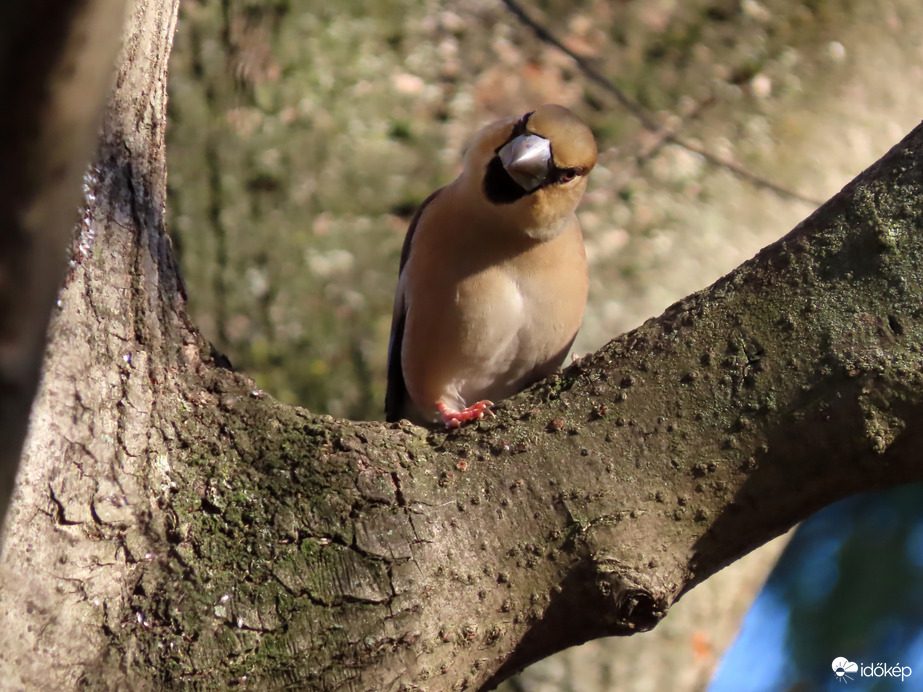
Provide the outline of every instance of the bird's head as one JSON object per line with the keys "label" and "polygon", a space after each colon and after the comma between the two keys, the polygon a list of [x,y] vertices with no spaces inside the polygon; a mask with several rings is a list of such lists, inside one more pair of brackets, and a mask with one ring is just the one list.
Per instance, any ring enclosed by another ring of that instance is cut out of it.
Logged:
{"label": "bird's head", "polygon": [[509,222],[514,227],[537,239],[546,239],[555,236],[576,208],[585,190],[588,175],[596,163],[597,146],[590,130],[570,109],[549,103],[517,119],[509,118],[492,123],[482,130],[467,155],[465,169],[470,177],[479,181],[482,195],[495,214]]}

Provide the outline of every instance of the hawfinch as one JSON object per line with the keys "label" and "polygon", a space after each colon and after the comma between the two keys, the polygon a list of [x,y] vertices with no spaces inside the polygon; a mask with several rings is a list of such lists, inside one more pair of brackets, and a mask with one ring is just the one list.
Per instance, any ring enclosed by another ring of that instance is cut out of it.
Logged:
{"label": "hawfinch", "polygon": [[481,130],[465,155],[463,171],[455,181],[431,194],[414,215],[403,245],[389,348],[386,414],[388,422],[406,418],[427,425],[440,417],[448,429],[484,417],[495,401],[510,396],[554,372],[565,358],[581,324],[588,292],[587,265],[581,230],[574,213],[587,185],[587,176],[596,163],[597,148],[591,130],[566,107],[546,104],[521,117],[498,120]]}

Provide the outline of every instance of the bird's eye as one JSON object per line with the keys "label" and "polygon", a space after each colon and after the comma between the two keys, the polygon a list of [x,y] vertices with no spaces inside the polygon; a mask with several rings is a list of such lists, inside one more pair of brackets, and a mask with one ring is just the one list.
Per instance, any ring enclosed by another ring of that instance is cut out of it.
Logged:
{"label": "bird's eye", "polygon": [[570,182],[572,180],[577,177],[578,173],[577,169],[572,168],[561,169],[558,175],[558,181],[562,183]]}

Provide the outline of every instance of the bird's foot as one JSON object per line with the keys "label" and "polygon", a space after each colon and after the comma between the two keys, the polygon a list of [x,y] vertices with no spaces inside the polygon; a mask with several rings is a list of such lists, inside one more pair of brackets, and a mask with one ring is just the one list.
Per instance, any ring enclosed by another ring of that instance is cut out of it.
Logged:
{"label": "bird's foot", "polygon": [[494,415],[490,408],[495,404],[488,400],[482,400],[459,411],[450,408],[441,402],[437,404],[438,409],[442,417],[447,429],[454,429],[469,421],[482,419],[487,415]]}

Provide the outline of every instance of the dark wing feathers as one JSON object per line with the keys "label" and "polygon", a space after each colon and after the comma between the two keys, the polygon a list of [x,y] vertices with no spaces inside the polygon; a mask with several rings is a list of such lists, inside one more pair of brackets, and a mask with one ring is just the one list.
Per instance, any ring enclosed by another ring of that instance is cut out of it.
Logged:
{"label": "dark wing feathers", "polygon": [[389,348],[387,371],[387,386],[385,404],[386,422],[394,422],[400,420],[405,409],[408,396],[404,380],[401,364],[401,353],[405,320],[405,314],[402,310],[400,315],[395,317],[392,327]]}
{"label": "dark wing feathers", "polygon": [[[387,371],[387,386],[385,402],[386,422],[396,422],[406,415],[409,396],[406,387],[401,362],[401,354],[406,314],[405,302],[400,294],[395,296],[395,307],[389,344]],[[412,240],[423,211],[435,198],[442,189],[438,189],[426,198],[414,214],[405,237],[400,258],[399,277],[408,261],[411,249]]]}

